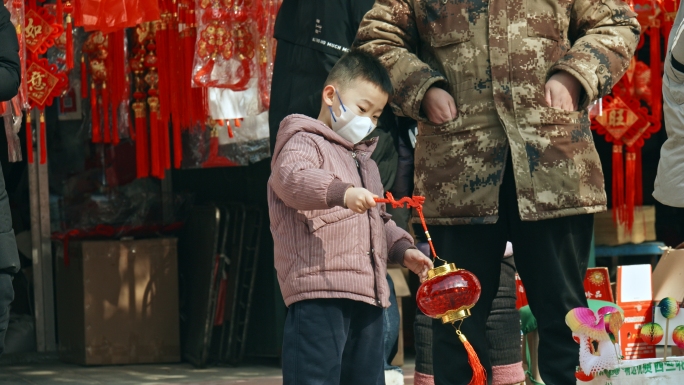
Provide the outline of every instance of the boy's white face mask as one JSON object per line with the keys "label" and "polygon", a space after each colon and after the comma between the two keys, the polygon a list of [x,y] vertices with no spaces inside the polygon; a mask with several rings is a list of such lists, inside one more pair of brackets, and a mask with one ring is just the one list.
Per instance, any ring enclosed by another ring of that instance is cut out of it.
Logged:
{"label": "boy's white face mask", "polygon": [[375,129],[375,126],[372,122],[371,118],[367,117],[362,117],[355,114],[349,109],[345,107],[336,89],[336,93],[340,102],[341,112],[341,116],[335,116],[332,107],[329,107],[332,118],[332,129],[344,138],[354,144],[358,143]]}

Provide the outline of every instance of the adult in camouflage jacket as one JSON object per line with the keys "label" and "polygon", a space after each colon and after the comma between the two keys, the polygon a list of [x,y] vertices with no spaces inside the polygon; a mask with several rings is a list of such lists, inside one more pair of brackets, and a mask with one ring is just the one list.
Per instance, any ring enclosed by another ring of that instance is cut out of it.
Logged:
{"label": "adult in camouflage jacket", "polygon": [[[546,384],[573,384],[578,349],[564,323],[564,315],[573,307],[586,306],[582,284],[593,231],[593,214],[606,209],[604,178],[592,137],[586,106],[608,93],[625,71],[639,39],[640,28],[635,15],[622,0],[379,0],[364,18],[354,44],[379,56],[389,71],[396,91],[391,104],[396,113],[420,121],[415,156],[415,193],[426,196],[425,215],[441,256],[475,272],[483,286],[481,299],[463,328],[491,374],[484,330],[486,317],[498,286],[500,259],[508,239],[516,248],[516,264],[528,292],[531,307],[540,326],[540,371]],[[434,325],[435,381],[439,384],[466,384],[469,380],[465,352],[450,328]]]}

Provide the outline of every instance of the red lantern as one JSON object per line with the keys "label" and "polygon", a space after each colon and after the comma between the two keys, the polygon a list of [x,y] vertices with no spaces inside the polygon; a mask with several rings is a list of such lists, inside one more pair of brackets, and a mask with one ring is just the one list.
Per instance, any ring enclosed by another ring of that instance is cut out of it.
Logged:
{"label": "red lantern", "polygon": [[460,330],[460,325],[456,329],[455,322],[461,322],[470,315],[470,310],[477,302],[481,293],[480,281],[469,271],[457,268],[455,264],[450,264],[438,257],[434,247],[423,216],[422,207],[425,198],[420,196],[404,197],[398,201],[394,199],[391,193],[387,193],[387,199],[376,198],[375,202],[390,204],[395,208],[402,207],[406,204],[408,208],[414,208],[418,214],[432,251],[433,259],[438,259],[445,263],[428,271],[428,278],[420,287],[417,294],[417,305],[423,313],[432,318],[441,319],[443,324],[450,323],[454,326],[457,335],[465,347],[470,365],[473,371],[473,377],[468,385],[487,385],[487,375],[474,349]]}
{"label": "red lantern", "polygon": [[452,323],[464,319],[470,315],[470,310],[478,300],[481,292],[480,281],[469,271],[457,268],[455,264],[448,264],[429,270],[428,278],[420,287],[417,294],[417,305],[423,313],[432,318],[441,319],[445,323]]}

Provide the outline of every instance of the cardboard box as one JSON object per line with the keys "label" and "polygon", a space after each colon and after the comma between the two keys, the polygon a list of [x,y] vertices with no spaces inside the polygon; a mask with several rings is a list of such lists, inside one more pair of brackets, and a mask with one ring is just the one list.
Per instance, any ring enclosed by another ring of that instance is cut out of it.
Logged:
{"label": "cardboard box", "polygon": [[86,365],[95,365],[180,362],[177,242],[172,238],[155,239],[123,241],[70,241],[68,250],[70,262],[68,266],[64,263],[64,251],[61,243],[56,243],[56,289],[59,357],[62,361]]}
{"label": "cardboard box", "polygon": [[642,325],[646,323],[652,322],[652,296],[651,273],[651,265],[632,265],[628,266],[618,266],[617,275],[617,303],[624,311],[625,322],[620,330],[619,342],[624,358],[628,360],[655,358],[655,347],[645,343],[639,336]]}
{"label": "cardboard box", "polygon": [[601,213],[595,215],[595,241],[596,245],[603,245],[612,246],[630,243],[637,244],[656,240],[655,225],[655,206],[640,206],[635,208],[635,212],[633,228],[631,232],[627,231],[626,227],[620,223],[616,225],[613,221],[613,215],[611,210]]}
{"label": "cardboard box", "polygon": [[406,277],[402,268],[388,268],[388,273],[393,280],[399,310],[400,324],[398,347],[397,353],[392,361],[392,365],[397,366],[403,366],[404,362],[404,349],[403,326],[402,298],[407,297],[411,295],[406,278]]}
{"label": "cardboard box", "polygon": [[675,250],[673,249],[667,249],[661,257],[653,273],[653,299],[658,302],[663,298],[668,297],[672,297],[679,301],[684,302],[684,249]]}

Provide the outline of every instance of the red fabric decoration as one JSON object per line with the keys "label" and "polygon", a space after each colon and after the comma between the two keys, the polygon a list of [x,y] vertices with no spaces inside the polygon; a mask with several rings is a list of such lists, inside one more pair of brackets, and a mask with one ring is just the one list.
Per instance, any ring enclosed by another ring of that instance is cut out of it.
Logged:
{"label": "red fabric decoration", "polygon": [[147,22],[159,20],[160,16],[159,6],[157,0],[103,0],[99,1],[81,1],[75,13],[75,24],[84,28],[88,32],[97,30],[106,34],[135,26]]}

